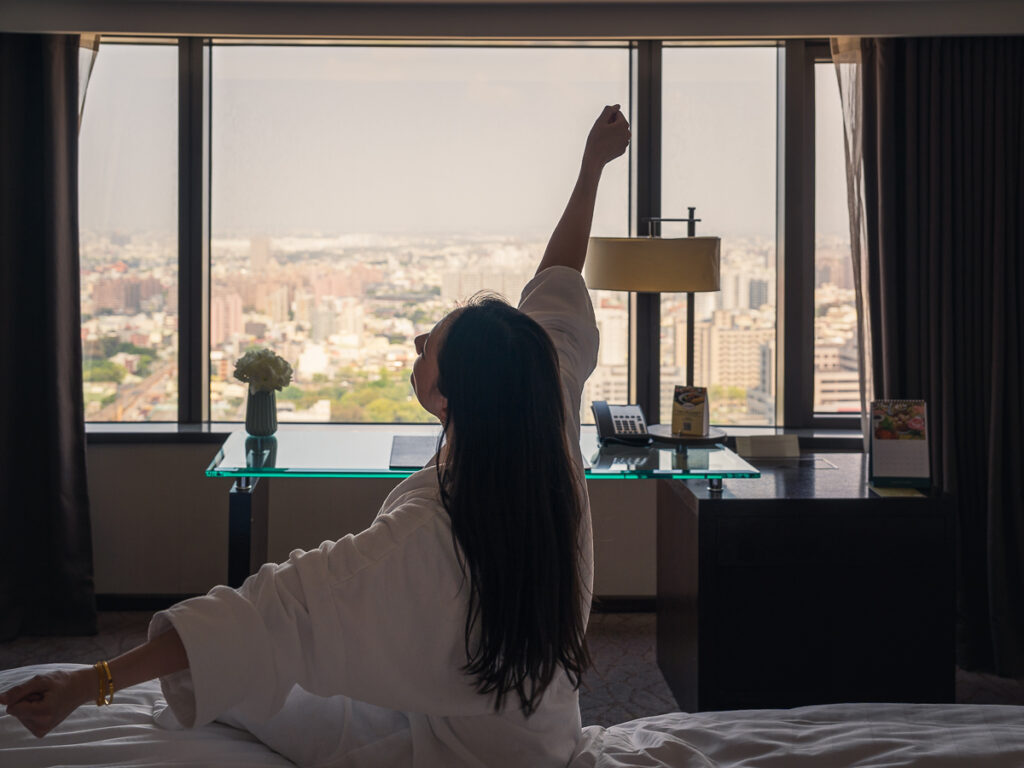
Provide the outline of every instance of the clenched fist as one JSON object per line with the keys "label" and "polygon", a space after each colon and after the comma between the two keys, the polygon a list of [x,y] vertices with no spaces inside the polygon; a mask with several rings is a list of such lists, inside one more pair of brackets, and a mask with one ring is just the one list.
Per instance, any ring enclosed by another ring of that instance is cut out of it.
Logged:
{"label": "clenched fist", "polygon": [[627,120],[620,110],[619,104],[605,107],[591,129],[587,139],[584,154],[584,164],[593,164],[600,168],[612,160],[620,156],[625,152],[630,140],[630,128]]}
{"label": "clenched fist", "polygon": [[0,694],[0,705],[5,705],[8,714],[16,718],[35,736],[42,737],[59,724],[74,710],[92,698],[98,685],[95,671],[85,668],[72,671],[59,670],[39,675]]}

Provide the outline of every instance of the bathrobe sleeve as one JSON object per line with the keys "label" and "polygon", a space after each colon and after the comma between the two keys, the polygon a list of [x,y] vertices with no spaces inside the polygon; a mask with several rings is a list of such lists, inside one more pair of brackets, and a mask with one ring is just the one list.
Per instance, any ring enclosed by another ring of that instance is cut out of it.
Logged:
{"label": "bathrobe sleeve", "polygon": [[391,709],[446,715],[470,715],[488,712],[488,698],[479,695],[459,669],[466,660],[463,646],[464,600],[457,599],[461,578],[451,544],[450,528],[439,504],[423,492],[412,493],[361,533],[323,544],[316,550],[293,552],[285,564],[266,564],[237,590],[222,587],[156,614],[148,630],[151,638],[173,626],[181,638],[189,660],[189,669],[161,679],[162,690],[177,720],[186,727],[205,725],[232,707],[247,716],[265,720],[280,709],[294,684],[321,696],[340,694]]}
{"label": "bathrobe sleeve", "polygon": [[596,367],[599,344],[599,334],[590,295],[580,271],[564,266],[554,266],[541,271],[524,287],[518,308],[536,321],[546,330],[557,351],[566,407],[567,430],[572,445],[579,439],[580,425],[579,419],[582,390],[587,379]]}

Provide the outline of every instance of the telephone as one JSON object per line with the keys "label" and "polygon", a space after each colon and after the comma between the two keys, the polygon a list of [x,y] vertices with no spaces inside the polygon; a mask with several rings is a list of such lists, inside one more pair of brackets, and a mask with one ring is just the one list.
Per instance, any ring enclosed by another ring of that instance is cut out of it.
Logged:
{"label": "telephone", "polygon": [[592,408],[597,428],[598,438],[601,444],[614,443],[637,446],[649,445],[654,440],[648,433],[645,418],[640,406],[635,404],[623,405],[610,405],[605,401],[592,401]]}

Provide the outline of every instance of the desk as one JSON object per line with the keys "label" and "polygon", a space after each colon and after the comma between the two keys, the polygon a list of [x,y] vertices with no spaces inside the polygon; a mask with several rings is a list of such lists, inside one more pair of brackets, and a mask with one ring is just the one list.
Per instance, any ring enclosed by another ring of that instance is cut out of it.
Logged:
{"label": "desk", "polygon": [[954,519],[949,496],[935,495],[906,498],[879,497],[868,488],[865,454],[817,454],[789,460],[753,461],[762,472],[760,479],[734,484],[716,496],[694,481],[657,484],[657,659],[682,711],[789,707],[830,702],[953,702],[955,690],[954,625]]}
{"label": "desk", "polygon": [[[266,561],[268,520],[267,485],[272,478],[302,477],[345,478],[373,477],[402,479],[414,470],[389,469],[392,438],[397,435],[417,435],[436,438],[440,431],[433,425],[349,425],[320,429],[283,428],[272,438],[254,438],[239,432],[230,435],[205,472],[207,476],[236,478],[229,495],[228,585],[237,587]],[[599,447],[594,427],[583,427],[580,442],[588,479],[687,479],[716,487],[709,493],[721,493],[722,480],[760,477],[757,469],[723,446],[703,444],[684,448],[658,444],[640,449],[621,446]]]}

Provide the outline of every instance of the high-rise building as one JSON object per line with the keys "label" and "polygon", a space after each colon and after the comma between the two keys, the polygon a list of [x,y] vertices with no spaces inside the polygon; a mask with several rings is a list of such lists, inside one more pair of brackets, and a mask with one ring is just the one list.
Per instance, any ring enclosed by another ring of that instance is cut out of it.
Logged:
{"label": "high-rise building", "polygon": [[760,366],[759,381],[757,386],[747,390],[747,407],[750,424],[762,423],[770,425],[775,423],[776,392],[776,382],[775,371],[776,367],[775,346],[775,339],[772,338],[760,346]]}
{"label": "high-rise building", "polygon": [[333,308],[329,306],[321,306],[312,310],[311,315],[311,337],[314,342],[319,344],[335,333],[337,330],[336,314]]}
{"label": "high-rise building", "polygon": [[254,274],[261,274],[265,272],[269,266],[270,256],[270,241],[268,237],[261,236],[251,238],[249,251],[250,257],[250,268]]}
{"label": "high-rise building", "polygon": [[529,280],[532,273],[475,270],[477,271],[461,271],[445,272],[442,276],[441,297],[444,302],[463,301],[481,291],[493,291],[503,296],[512,303],[516,303],[523,288]]}
{"label": "high-rise building", "polygon": [[273,323],[277,324],[289,321],[289,311],[290,307],[289,298],[289,290],[287,286],[279,286],[270,293],[268,297],[268,306],[267,311]]}
{"label": "high-rise building", "polygon": [[[138,312],[143,294],[143,288],[138,278],[110,277],[98,279],[93,290],[93,303],[95,311],[110,310],[119,314],[133,314]],[[151,289],[151,285],[147,282],[147,289]]]}
{"label": "high-rise building", "polygon": [[335,332],[361,336],[365,328],[364,315],[364,306],[360,298],[345,298],[335,299],[334,303],[336,311],[336,323]]}
{"label": "high-rise building", "polygon": [[598,307],[595,313],[601,341],[599,351],[599,366],[611,366],[622,363],[628,356],[629,328],[629,319],[628,312],[624,306],[617,307]]}
{"label": "high-rise building", "polygon": [[749,296],[748,307],[753,310],[760,309],[761,306],[769,304],[769,281],[764,279],[750,279],[748,292]]}
{"label": "high-rise building", "polygon": [[814,378],[814,411],[819,412],[837,412],[856,413],[861,411],[860,396],[860,377],[858,371],[842,370],[830,370],[826,371],[815,371]]}
{"label": "high-rise building", "polygon": [[214,295],[211,301],[210,312],[211,344],[215,346],[220,345],[234,337],[243,333],[243,305],[241,297],[235,293],[221,294]]}
{"label": "high-rise building", "polygon": [[602,400],[612,403],[623,404],[629,402],[629,392],[628,367],[624,364],[613,366],[607,366],[601,365],[596,368],[586,383],[581,401],[581,418],[584,423],[593,422],[593,416],[590,410],[590,403],[596,400]]}
{"label": "high-rise building", "polygon": [[716,312],[710,328],[709,350],[710,356],[710,383],[749,389],[757,387],[761,379],[761,346],[775,337],[775,327],[764,327],[756,324],[753,318],[735,313]]}
{"label": "high-rise building", "polygon": [[316,303],[315,296],[307,290],[304,289],[297,292],[295,296],[295,320],[301,323],[310,323],[312,318],[312,313]]}

